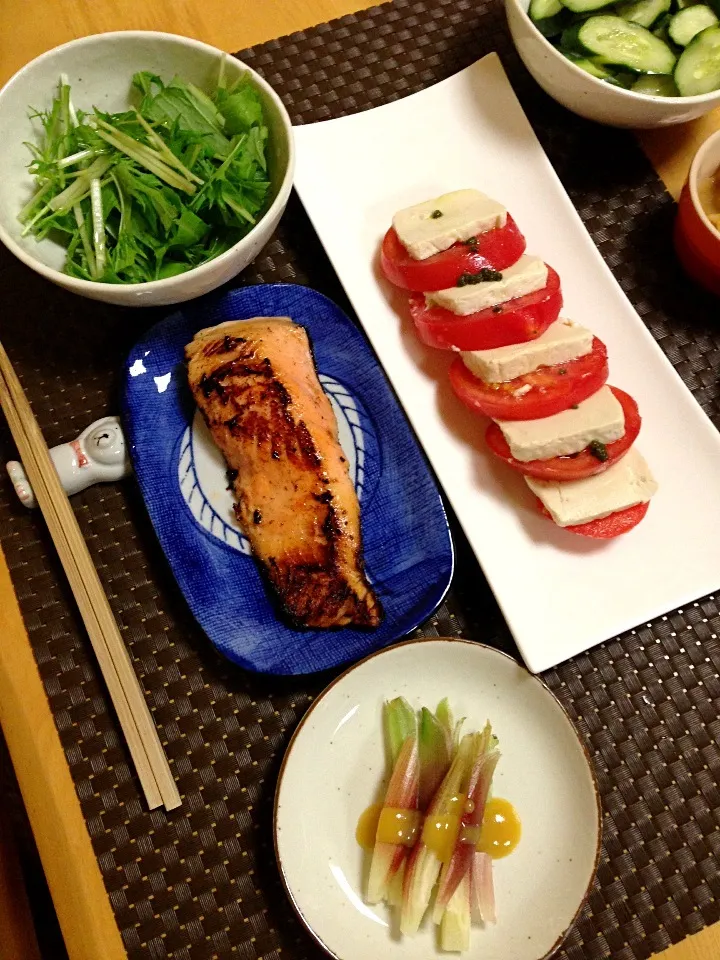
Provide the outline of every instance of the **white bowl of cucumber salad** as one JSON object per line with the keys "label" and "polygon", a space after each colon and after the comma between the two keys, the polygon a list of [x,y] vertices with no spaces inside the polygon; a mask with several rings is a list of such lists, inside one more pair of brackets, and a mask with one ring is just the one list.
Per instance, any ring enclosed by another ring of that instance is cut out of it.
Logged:
{"label": "white bowl of cucumber salad", "polygon": [[[549,95],[570,110],[593,121],[620,127],[649,128],[687,122],[720,106],[720,18],[709,4],[680,0],[505,0],[508,25],[518,52],[533,77]],[[720,13],[718,0],[711,1]]]}

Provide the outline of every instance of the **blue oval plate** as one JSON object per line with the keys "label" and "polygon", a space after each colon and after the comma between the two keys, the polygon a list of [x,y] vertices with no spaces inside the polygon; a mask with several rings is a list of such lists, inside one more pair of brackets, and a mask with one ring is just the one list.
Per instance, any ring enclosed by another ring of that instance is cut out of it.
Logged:
{"label": "blue oval plate", "polygon": [[[130,353],[125,373],[123,416],[135,470],[156,533],[192,612],[214,645],[228,658],[247,669],[277,674],[300,674],[324,670],[359,658],[408,634],[435,610],[448,589],[453,569],[453,548],[445,513],[436,485],[387,380],[362,334],[333,302],[316,292],[296,284],[250,286],[185,307],[152,328]],[[198,330],[230,319],[248,319],[260,316],[288,316],[308,330],[319,376],[337,417],[340,437],[360,501],[366,572],[386,612],[382,624],[374,629],[296,630],[281,620],[263,582],[247,542],[233,516],[225,464],[193,402],[186,380],[184,348]]]}

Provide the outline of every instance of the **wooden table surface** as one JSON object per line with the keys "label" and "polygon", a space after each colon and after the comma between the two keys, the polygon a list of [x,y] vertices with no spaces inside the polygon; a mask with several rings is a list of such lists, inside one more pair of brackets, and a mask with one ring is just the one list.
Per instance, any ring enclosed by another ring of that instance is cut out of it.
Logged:
{"label": "wooden table surface", "polygon": [[[43,688],[28,641],[4,557],[0,551],[0,721],[8,743],[71,960],[121,960],[125,956]],[[0,83],[4,83],[23,64],[53,46],[88,34],[121,29],[151,29],[187,35],[231,52],[367,7],[365,0],[159,0],[3,0],[3,25],[0,34]],[[720,109],[704,119],[679,127],[637,134],[639,139],[671,193],[677,197],[694,151],[707,135],[720,127]],[[716,924],[658,955],[658,960],[716,960],[720,955],[720,924]],[[0,877],[3,852],[0,844]],[[33,774],[43,770],[42,779]]]}

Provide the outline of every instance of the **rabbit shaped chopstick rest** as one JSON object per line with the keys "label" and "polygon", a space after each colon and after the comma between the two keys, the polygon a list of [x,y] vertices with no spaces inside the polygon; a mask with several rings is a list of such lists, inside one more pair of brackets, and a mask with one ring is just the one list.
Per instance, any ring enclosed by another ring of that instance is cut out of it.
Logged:
{"label": "rabbit shaped chopstick rest", "polygon": [[[64,489],[70,495],[77,493],[98,482],[110,482],[118,480],[130,474],[131,470],[125,439],[119,419],[113,415],[94,422],[75,440],[50,448],[50,454]],[[33,509],[37,503],[21,462],[11,460],[6,466],[15,490],[23,505]]]}

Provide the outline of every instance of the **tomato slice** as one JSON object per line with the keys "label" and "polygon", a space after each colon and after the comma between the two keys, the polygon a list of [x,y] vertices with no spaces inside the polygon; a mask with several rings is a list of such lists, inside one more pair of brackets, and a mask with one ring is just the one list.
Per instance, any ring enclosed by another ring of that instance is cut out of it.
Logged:
{"label": "tomato slice", "polygon": [[417,260],[411,257],[401,242],[394,228],[390,227],[383,240],[381,250],[381,265],[386,278],[399,287],[412,291],[432,291],[454,286],[461,275],[466,272],[478,272],[483,268],[490,268],[501,271],[514,264],[525,251],[526,241],[512,217],[508,215],[504,226],[490,230],[473,238],[477,243],[458,242],[448,249],[423,260]]}
{"label": "tomato slice", "polygon": [[[572,533],[596,539],[612,539],[625,533],[637,526],[647,513],[649,506],[649,502],[645,502],[611,514],[606,517],[578,525],[573,525],[561,528]],[[540,500],[537,501],[541,511],[548,518],[553,519]]]}
{"label": "tomato slice", "polygon": [[576,480],[601,473],[621,459],[635,441],[639,433],[641,422],[637,404],[631,396],[618,388],[609,387],[622,406],[625,418],[625,434],[617,440],[606,445],[608,456],[605,461],[601,461],[586,448],[577,454],[558,456],[546,460],[520,461],[514,458],[500,427],[494,422],[486,430],[486,441],[493,453],[514,469],[526,475],[545,480],[562,481]]}
{"label": "tomato slice", "polygon": [[461,358],[457,357],[450,367],[449,374],[451,385],[459,399],[474,411],[498,420],[538,419],[556,414],[589,397],[605,384],[609,373],[606,346],[597,338],[593,338],[591,353],[562,364],[541,367],[532,372],[507,382],[487,384],[470,372]]}
{"label": "tomato slice", "polygon": [[466,316],[459,316],[441,307],[428,307],[423,296],[416,294],[411,295],[409,301],[411,315],[420,339],[429,346],[444,349],[457,349],[467,351],[489,349],[534,339],[544,332],[558,317],[562,306],[562,296],[559,277],[552,268],[548,266],[548,278],[546,286],[540,290]]}

